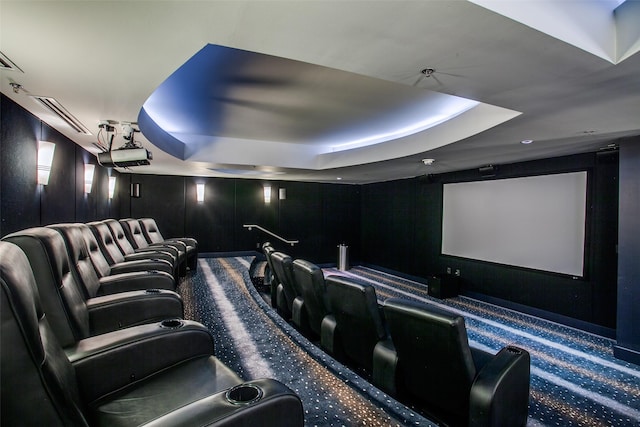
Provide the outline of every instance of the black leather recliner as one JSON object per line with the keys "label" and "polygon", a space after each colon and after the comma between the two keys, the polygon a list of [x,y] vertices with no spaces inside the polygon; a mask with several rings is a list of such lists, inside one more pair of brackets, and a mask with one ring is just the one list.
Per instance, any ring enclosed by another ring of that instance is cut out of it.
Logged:
{"label": "black leather recliner", "polygon": [[386,344],[389,338],[383,313],[377,302],[376,292],[373,286],[356,282],[349,278],[335,275],[331,275],[326,278],[326,290],[331,313],[325,316],[321,325],[321,346],[329,353],[352,367],[364,369],[366,373],[375,377],[378,363],[374,359],[374,354],[378,354],[377,348]]}
{"label": "black leather recliner", "polygon": [[179,273],[182,277],[186,274],[187,268],[186,258],[187,253],[186,246],[180,242],[158,243],[149,243],[146,239],[142,230],[140,223],[137,219],[129,218],[119,220],[119,221],[127,238],[133,247],[137,250],[145,250],[149,248],[160,248],[171,253],[177,258]]}
{"label": "black leather recliner", "polygon": [[[2,240],[17,245],[24,253],[30,262],[44,309],[47,314],[48,320],[60,343],[64,347],[72,346],[82,339],[127,327],[183,316],[182,298],[176,293],[168,290],[142,290],[125,292],[101,296],[86,296],[87,290],[79,282],[69,258],[62,235],[53,229],[45,227],[36,227],[7,235]],[[87,270],[94,268],[85,264]]]}
{"label": "black leather recliner", "polygon": [[265,284],[269,282],[270,290],[270,295],[271,305],[273,308],[277,308],[277,289],[279,284],[279,280],[276,275],[271,256],[275,251],[274,247],[272,246],[270,242],[265,242],[262,246],[263,252],[265,256],[267,262],[268,268],[265,272]]}
{"label": "black leather recliner", "polygon": [[462,316],[422,303],[401,299],[387,299],[383,307],[397,356],[397,367],[395,375],[395,384],[383,385],[383,389],[399,396],[402,401],[408,400],[426,411],[429,416],[448,425],[463,426],[523,426],[527,424],[530,377],[530,357],[528,351],[512,346],[505,347],[495,355],[469,347],[464,320]]}
{"label": "black leather recliner", "polygon": [[119,222],[113,219],[104,219],[106,220],[92,222],[88,223],[107,259],[110,264],[126,261],[139,260],[156,261],[160,261],[168,263],[172,266],[172,274],[177,281],[179,277],[178,267],[176,258],[172,254],[158,249],[150,248],[144,251],[136,251],[127,239],[124,230]]}
{"label": "black leather recliner", "polygon": [[[85,224],[56,224],[48,226],[61,234],[64,240],[68,255],[70,258],[72,271],[76,276],[77,281],[82,284],[87,298],[135,290],[157,289],[176,290],[175,280],[170,273],[158,271],[140,271],[116,274],[112,274],[111,269],[97,245],[92,234]],[[93,251],[90,250],[86,240],[87,236],[93,238]]]}
{"label": "black leather recliner", "polygon": [[[213,356],[213,341],[206,328],[193,322],[181,321],[180,327],[173,323],[164,329],[158,327],[152,332],[132,335],[130,330],[116,331],[103,339],[112,342],[111,346],[102,346],[96,340],[70,358],[65,354],[49,324],[49,317],[41,306],[36,284],[27,258],[18,247],[6,242],[0,242],[0,308],[2,337],[0,374],[1,398],[0,425],[95,426],[186,426],[199,425],[222,426],[303,426],[303,412],[300,400],[289,388],[274,380],[264,379],[243,383],[239,377]],[[135,329],[148,329],[155,325],[146,325]]]}
{"label": "black leather recliner", "polygon": [[277,309],[281,316],[287,320],[291,318],[292,312],[293,302],[297,295],[296,289],[294,285],[294,280],[292,266],[292,258],[287,254],[280,252],[273,252],[270,256],[274,269],[275,274],[278,279],[278,285],[276,291],[276,295]]}
{"label": "black leather recliner", "polygon": [[152,244],[165,243],[180,242],[185,245],[186,250],[187,264],[188,268],[193,271],[197,271],[198,247],[198,243],[196,239],[187,237],[174,237],[167,239],[164,238],[159,230],[156,221],[152,218],[140,218],[139,222],[144,235],[148,243]]}
{"label": "black leather recliner", "polygon": [[308,261],[301,259],[296,259],[293,263],[293,269],[295,281],[300,291],[301,295],[294,300],[294,310],[303,314],[293,318],[295,323],[296,317],[300,318],[304,315],[304,320],[300,322],[300,327],[308,327],[312,333],[319,337],[321,333],[321,324],[323,319],[330,311],[324,276],[322,269],[316,265]]}

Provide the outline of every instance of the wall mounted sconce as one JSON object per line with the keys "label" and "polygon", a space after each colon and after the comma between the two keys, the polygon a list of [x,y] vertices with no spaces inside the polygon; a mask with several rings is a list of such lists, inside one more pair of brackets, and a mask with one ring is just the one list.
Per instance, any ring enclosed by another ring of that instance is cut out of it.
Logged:
{"label": "wall mounted sconce", "polygon": [[286,200],[286,188],[279,188],[279,200]]}
{"label": "wall mounted sconce", "polygon": [[264,196],[264,200],[265,204],[269,204],[271,200],[271,186],[269,185],[265,185],[263,188]]}
{"label": "wall mounted sconce", "polygon": [[116,177],[115,176],[111,176],[109,177],[108,188],[108,198],[111,199],[114,197],[116,181]]}
{"label": "wall mounted sconce", "polygon": [[196,186],[196,190],[197,202],[200,203],[204,202],[205,183],[197,183]]}
{"label": "wall mounted sconce", "polygon": [[38,141],[37,166],[37,184],[48,185],[49,178],[55,149],[55,144],[50,142],[44,141]]}
{"label": "wall mounted sconce", "polygon": [[85,164],[84,167],[84,192],[88,194],[91,193],[93,180],[94,175],[95,165],[91,164]]}
{"label": "wall mounted sconce", "polygon": [[140,198],[140,184],[138,183],[132,183],[130,187],[130,196],[134,198]]}

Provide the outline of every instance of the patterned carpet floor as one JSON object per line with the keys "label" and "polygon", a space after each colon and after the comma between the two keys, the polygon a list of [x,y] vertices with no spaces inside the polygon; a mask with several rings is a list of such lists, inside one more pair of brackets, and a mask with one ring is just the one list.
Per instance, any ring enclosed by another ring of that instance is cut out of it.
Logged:
{"label": "patterned carpet floor", "polygon": [[[391,398],[330,357],[300,334],[267,304],[253,285],[249,276],[251,257],[200,259],[198,271],[190,277],[181,292],[185,301],[185,317],[200,321],[213,332],[216,343],[216,356],[246,380],[263,377],[275,378],[286,384],[300,396],[305,410],[305,426],[425,426],[434,425],[416,412]],[[462,314],[465,318],[471,345],[494,353],[509,343],[527,349],[531,354],[531,390],[528,426],[640,426],[640,370],[637,366],[619,361],[612,356],[612,341],[523,314],[463,297],[440,300],[428,296],[425,285],[367,268],[355,267],[348,271],[326,270],[324,274],[340,274],[374,285],[380,302],[390,297],[403,297],[441,306]]]}

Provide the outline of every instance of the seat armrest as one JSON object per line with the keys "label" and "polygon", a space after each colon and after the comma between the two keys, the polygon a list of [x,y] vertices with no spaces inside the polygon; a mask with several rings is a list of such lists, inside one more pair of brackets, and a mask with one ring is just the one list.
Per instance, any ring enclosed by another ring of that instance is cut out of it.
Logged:
{"label": "seat armrest", "polygon": [[[145,427],[156,427],[170,425],[174,427],[188,427],[196,425],[222,427],[241,426],[264,427],[302,427],[304,423],[303,407],[299,398],[296,394],[283,384],[273,379],[260,379],[238,385],[222,392],[209,396],[182,407],[163,416],[144,424]],[[233,397],[235,392],[248,391],[247,395],[252,397],[256,387],[262,394],[258,401],[241,404],[232,402],[226,396]]]}
{"label": "seat armrest", "polygon": [[306,308],[304,304],[304,299],[298,295],[294,300],[292,306],[292,319],[293,323],[297,326],[302,333],[307,335],[311,333],[311,329],[309,324],[308,315]]}
{"label": "seat armrest", "polygon": [[161,247],[151,247],[135,249],[133,253],[125,255],[125,259],[128,260],[136,254],[144,254],[148,258],[156,258],[165,259],[169,260],[172,264],[175,264],[177,260],[177,255],[175,255],[171,252]]}
{"label": "seat armrest", "polygon": [[523,426],[527,424],[530,380],[530,356],[527,351],[513,346],[509,346],[504,348],[489,362],[479,371],[472,385],[470,393],[469,425],[473,427],[480,426]]}
{"label": "seat armrest", "polygon": [[168,318],[183,318],[183,305],[181,297],[176,292],[165,290],[151,290],[132,291],[92,298],[87,301],[87,308],[91,335],[97,335],[128,327],[162,320]]}
{"label": "seat armrest", "polygon": [[374,348],[373,355],[373,364],[372,381],[374,385],[389,394],[394,396],[396,393],[396,371],[398,359],[396,350],[391,339],[387,338],[378,342]]}
{"label": "seat armrest", "polygon": [[74,367],[80,395],[87,403],[92,402],[133,382],[138,381],[161,370],[193,358],[213,356],[214,350],[214,343],[210,332],[202,325],[196,322],[179,319],[168,319],[161,322],[128,328],[80,340],[74,346],[65,349],[65,353]]}
{"label": "seat armrest", "polygon": [[321,347],[334,357],[337,356],[338,348],[337,326],[337,322],[333,314],[327,314],[323,319],[321,323]]}
{"label": "seat armrest", "polygon": [[177,259],[179,256],[180,252],[178,248],[169,244],[159,243],[152,243],[146,248],[144,249],[149,249],[158,250],[170,253],[172,255]]}
{"label": "seat armrest", "polygon": [[173,275],[173,266],[167,261],[158,259],[154,260],[146,259],[140,258],[142,259],[121,262],[111,265],[110,271],[111,275],[134,272],[149,271],[161,271]]}
{"label": "seat armrest", "polygon": [[100,280],[100,287],[98,290],[98,295],[105,295],[135,290],[158,289],[174,290],[176,286],[174,278],[168,273],[152,270],[150,271],[136,272],[119,274],[102,277]]}

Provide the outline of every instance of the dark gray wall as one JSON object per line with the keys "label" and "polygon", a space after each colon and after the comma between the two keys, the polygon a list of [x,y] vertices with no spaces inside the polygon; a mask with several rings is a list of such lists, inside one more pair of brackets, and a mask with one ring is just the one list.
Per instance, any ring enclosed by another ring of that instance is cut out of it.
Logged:
{"label": "dark gray wall", "polygon": [[[119,209],[121,197],[117,196],[112,200],[107,199],[108,173],[118,174],[105,168],[96,166],[92,194],[84,194],[84,163],[96,163],[95,157],[4,96],[0,96],[1,109],[0,136],[0,165],[1,169],[0,196],[0,236],[29,227],[61,222],[85,222],[110,216]],[[46,140],[56,144],[49,185],[43,186],[36,184],[37,168],[37,152],[38,140]]]}
{"label": "dark gray wall", "polygon": [[620,145],[620,202],[619,225],[619,253],[618,276],[617,344],[614,349],[614,354],[618,357],[640,365],[640,309],[640,251],[640,139],[624,140]]}
{"label": "dark gray wall", "polygon": [[618,155],[616,151],[599,154],[594,153],[500,166],[497,178],[502,178],[584,170],[589,170],[586,264],[587,274],[586,280],[575,280],[570,277],[441,255],[442,185],[447,182],[475,181],[483,179],[477,170],[463,171],[435,176],[366,185],[362,189],[361,245],[364,259],[367,263],[421,278],[445,273],[447,268],[460,269],[463,292],[468,295],[531,312],[579,327],[590,328],[596,332],[612,335],[616,322],[616,305],[617,181]]}

